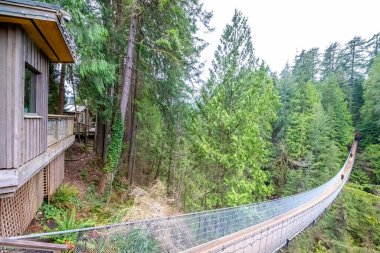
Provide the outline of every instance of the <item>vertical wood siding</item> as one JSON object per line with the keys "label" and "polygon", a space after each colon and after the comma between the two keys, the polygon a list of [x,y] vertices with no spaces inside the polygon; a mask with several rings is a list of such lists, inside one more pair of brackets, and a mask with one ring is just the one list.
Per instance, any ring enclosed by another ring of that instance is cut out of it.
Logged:
{"label": "vertical wood siding", "polygon": [[23,39],[24,37],[23,32],[18,26],[7,24],[0,24],[0,130],[0,168],[15,168],[21,165],[21,154],[20,149],[21,143],[23,114],[23,89],[20,89],[22,82],[24,68]]}
{"label": "vertical wood siding", "polygon": [[[48,59],[19,26],[10,24],[0,24],[0,90],[5,92],[0,92],[0,130],[0,164],[0,168],[16,168],[47,150],[47,124],[48,102]],[[41,74],[37,74],[36,97],[36,118],[24,117],[23,107],[24,101],[24,84],[25,66],[26,62]]]}
{"label": "vertical wood siding", "polygon": [[64,153],[63,153],[58,156],[47,166],[46,185],[47,187],[45,195],[50,195],[54,194],[58,187],[60,186],[64,179],[64,171],[65,173],[64,167],[65,163],[64,159],[65,157]]}
{"label": "vertical wood siding", "polygon": [[22,163],[23,163],[27,162],[40,154],[44,152],[44,150],[41,144],[42,131],[41,130],[43,124],[42,119],[43,118],[24,118],[23,128],[22,149],[21,156],[22,154]]}

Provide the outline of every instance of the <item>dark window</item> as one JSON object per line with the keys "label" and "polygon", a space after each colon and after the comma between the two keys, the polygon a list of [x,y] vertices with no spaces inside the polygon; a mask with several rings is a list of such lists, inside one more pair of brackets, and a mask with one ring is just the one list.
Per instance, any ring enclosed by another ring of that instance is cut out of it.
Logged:
{"label": "dark window", "polygon": [[25,67],[25,73],[24,94],[24,112],[27,113],[36,113],[36,89],[37,75],[27,64]]}

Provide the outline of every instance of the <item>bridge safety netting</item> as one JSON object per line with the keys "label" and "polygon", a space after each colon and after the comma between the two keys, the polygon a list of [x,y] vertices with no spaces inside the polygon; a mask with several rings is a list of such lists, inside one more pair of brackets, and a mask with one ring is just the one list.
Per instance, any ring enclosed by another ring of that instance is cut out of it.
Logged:
{"label": "bridge safety netting", "polygon": [[[232,242],[227,242],[219,247],[210,248],[209,252],[273,252],[285,244],[294,236],[311,223],[331,204],[340,191],[346,181],[352,164],[348,161],[354,159],[349,156],[341,170],[330,180],[324,184],[311,190],[287,197],[263,202],[240,206],[213,210],[155,219],[136,221],[97,227],[16,237],[16,239],[40,240],[60,236],[73,239],[76,241],[74,252],[108,253],[121,252],[174,252],[191,251],[209,243],[218,239],[249,228],[288,213],[314,201],[314,205],[298,216],[291,216],[286,222],[274,223],[265,230],[241,237]],[[326,191],[330,191],[325,198],[317,201]],[[350,168],[345,177],[340,176],[347,170],[348,163]]]}

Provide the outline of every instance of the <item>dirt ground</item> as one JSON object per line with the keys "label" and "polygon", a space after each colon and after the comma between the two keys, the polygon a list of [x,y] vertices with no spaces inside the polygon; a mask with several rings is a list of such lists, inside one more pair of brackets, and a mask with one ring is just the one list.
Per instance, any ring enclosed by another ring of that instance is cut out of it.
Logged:
{"label": "dirt ground", "polygon": [[93,150],[93,141],[89,140],[87,144],[75,142],[66,152],[65,157],[65,174],[64,183],[66,183],[77,187],[80,193],[81,197],[86,193],[89,183],[94,182],[98,182],[101,176],[100,168],[103,167],[99,158],[98,158]]}
{"label": "dirt ground", "polygon": [[[101,174],[99,168],[101,168],[101,163],[93,150],[93,140],[90,139],[87,144],[84,144],[83,139],[81,143],[75,142],[70,148],[65,151],[65,174],[64,183],[74,186],[78,188],[81,199],[84,199],[88,187],[91,182],[97,183],[99,181]],[[38,211],[35,217],[31,222],[24,233],[27,234],[41,232],[44,230],[41,223],[43,216],[42,212]],[[47,221],[47,225],[51,228],[55,227],[52,221]]]}

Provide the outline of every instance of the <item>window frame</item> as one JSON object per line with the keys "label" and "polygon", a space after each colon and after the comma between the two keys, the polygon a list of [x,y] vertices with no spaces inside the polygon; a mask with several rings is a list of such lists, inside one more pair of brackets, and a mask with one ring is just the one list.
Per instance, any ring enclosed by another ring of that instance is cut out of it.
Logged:
{"label": "window frame", "polygon": [[[40,118],[40,116],[37,112],[37,100],[38,84],[40,72],[30,64],[27,62],[25,62],[24,78],[23,87],[23,108],[24,116],[29,118],[32,117],[36,117]],[[30,105],[33,105],[33,111],[25,112],[26,99],[26,71],[29,71],[31,74],[30,89],[29,106],[28,104],[29,111],[32,106]]]}

